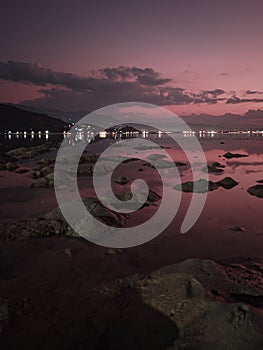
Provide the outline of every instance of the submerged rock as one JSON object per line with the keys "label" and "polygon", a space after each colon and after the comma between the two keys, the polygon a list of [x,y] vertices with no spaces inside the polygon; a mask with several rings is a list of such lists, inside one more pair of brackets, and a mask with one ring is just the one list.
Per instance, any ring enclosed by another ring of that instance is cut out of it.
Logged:
{"label": "submerged rock", "polygon": [[124,185],[128,183],[129,181],[129,179],[125,176],[120,176],[116,178],[113,180],[115,183],[121,184],[119,185]]}
{"label": "submerged rock", "polygon": [[238,158],[247,157],[249,156],[245,154],[241,154],[228,152],[224,154],[223,157],[229,159],[234,158]]}
{"label": "submerged rock", "polygon": [[[54,187],[54,174],[53,172],[49,174],[48,175],[43,177],[40,174],[40,178],[36,178],[38,179],[30,185],[33,188],[50,188]],[[36,174],[35,176],[37,176]]]}
{"label": "submerged rock", "polygon": [[173,162],[165,160],[165,159],[158,158],[154,160],[152,158],[151,163],[145,163],[142,165],[147,166],[152,168],[161,169],[172,168],[178,166],[182,166],[186,165],[186,163],[180,162]]}
{"label": "submerged rock", "polygon": [[15,171],[18,167],[18,165],[12,162],[7,162],[5,166],[6,170],[12,172],[10,171]]}
{"label": "submerged rock", "polygon": [[77,175],[81,177],[88,176],[92,176],[93,174],[93,165],[83,164],[79,164],[77,172]]}
{"label": "submerged rock", "polygon": [[250,194],[259,198],[263,198],[263,185],[256,185],[254,186],[253,186],[249,188],[248,188],[247,192]]}
{"label": "submerged rock", "polygon": [[30,170],[26,168],[21,168],[23,167],[16,169],[15,172],[21,174],[29,172]]}
{"label": "submerged rock", "polygon": [[18,160],[22,159],[31,158],[32,158],[41,153],[47,152],[53,150],[54,148],[51,143],[47,143],[32,147],[21,147],[11,150],[7,152],[7,155]]}
{"label": "submerged rock", "polygon": [[245,232],[245,229],[243,227],[237,226],[231,226],[229,229],[233,231],[240,232]]}
{"label": "submerged rock", "polygon": [[233,179],[229,177],[227,177],[217,182],[209,181],[205,179],[200,179],[195,182],[190,181],[180,184],[175,185],[173,188],[177,190],[180,190],[184,192],[188,192],[193,193],[193,192],[198,193],[206,193],[209,191],[213,191],[220,187],[222,187],[225,189],[229,190],[238,185],[238,183]]}
{"label": "submerged rock", "polygon": [[[159,201],[162,197],[157,193],[151,190],[150,189],[147,198],[143,194],[137,193],[134,194],[134,199],[137,204],[141,204],[140,210],[141,209],[148,206],[155,205],[155,202]],[[133,194],[130,192],[126,192],[122,193],[117,193],[115,197],[124,203],[119,203],[119,202],[113,200],[113,201],[108,200],[106,196],[104,201],[109,201],[109,202],[113,207],[118,208],[123,208],[125,207],[126,209],[133,208],[134,204],[127,201],[131,200],[133,198]],[[126,203],[124,202],[129,202],[127,203]]]}
{"label": "submerged rock", "polygon": [[225,189],[231,189],[239,184],[237,183],[239,182],[237,182],[233,179],[230,177],[225,177],[225,178],[217,182],[216,183],[216,184]]}
{"label": "submerged rock", "polygon": [[200,179],[195,182],[193,182],[191,181],[180,184],[175,185],[173,188],[177,190],[180,190],[184,192],[197,193],[207,193],[208,191],[212,191],[218,188],[218,185],[215,183],[211,181],[208,181],[204,179]]}
{"label": "submerged rock", "polygon": [[217,165],[211,164],[212,165],[208,165],[202,169],[203,172],[214,173],[220,173],[224,171],[223,169],[218,167]]}

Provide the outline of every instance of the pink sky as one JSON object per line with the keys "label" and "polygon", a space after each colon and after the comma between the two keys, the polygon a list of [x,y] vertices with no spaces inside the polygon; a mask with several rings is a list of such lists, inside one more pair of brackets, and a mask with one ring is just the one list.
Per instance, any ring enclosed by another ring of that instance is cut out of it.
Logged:
{"label": "pink sky", "polygon": [[[26,9],[17,1],[6,4],[3,19],[0,24],[1,35],[0,45],[6,49],[0,52],[0,64],[10,61],[34,63],[56,72],[73,73],[80,76],[89,76],[91,71],[96,71],[102,68],[123,66],[144,68],[148,67],[162,74],[163,78],[172,79],[168,86],[183,88],[192,93],[217,89],[221,89],[227,92],[227,96],[235,95],[240,98],[251,99],[249,103],[228,104],[219,102],[215,104],[196,104],[178,105],[171,107],[176,113],[203,113],[220,114],[228,112],[235,113],[243,113],[250,109],[263,109],[263,103],[253,101],[263,99],[263,94],[246,95],[245,91],[249,90],[263,92],[263,75],[262,71],[263,53],[262,39],[263,25],[263,4],[261,0],[222,1],[218,2],[208,0],[194,1],[167,0],[162,3],[156,0],[135,3],[117,0],[112,2],[101,0],[93,3],[81,0],[78,4],[72,1],[67,1],[62,5],[57,1],[49,1],[40,4],[30,0]],[[12,78],[0,70],[0,101],[19,103],[25,101],[29,102],[41,98],[37,103],[44,103],[46,107],[71,108],[78,109],[78,102],[67,105],[67,98],[58,100],[43,99],[43,85],[31,82],[24,83],[12,72]],[[44,89],[55,88],[50,84],[45,84]],[[102,93],[101,100],[102,106],[104,101]],[[85,107],[83,102],[79,109]],[[85,108],[89,109],[88,102]]]}

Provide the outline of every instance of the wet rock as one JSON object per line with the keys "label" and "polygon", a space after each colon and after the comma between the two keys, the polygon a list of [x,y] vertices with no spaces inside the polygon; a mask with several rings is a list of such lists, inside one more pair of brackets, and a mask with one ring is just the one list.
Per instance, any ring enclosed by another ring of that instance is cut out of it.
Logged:
{"label": "wet rock", "polygon": [[220,173],[224,171],[224,170],[218,167],[217,165],[211,164],[212,165],[208,165],[202,169],[203,172],[214,173]]}
{"label": "wet rock", "polygon": [[85,152],[81,155],[80,159],[80,163],[86,163],[91,164],[89,163],[95,164],[99,157],[97,154],[89,154]]}
{"label": "wet rock", "polygon": [[11,172],[11,171],[15,171],[18,167],[18,165],[14,163],[10,162],[7,162],[5,168],[6,166],[6,170],[7,170]]}
{"label": "wet rock", "polygon": [[40,159],[38,162],[37,160],[37,164],[39,164],[40,168],[45,167],[43,166],[47,166],[54,163],[54,160],[47,158],[44,158]]}
{"label": "wet rock", "polygon": [[206,179],[200,179],[195,182],[193,182],[191,181],[180,184],[175,185],[173,188],[184,192],[195,193],[207,193],[208,191],[212,191],[218,188],[218,185],[215,183],[211,181],[207,181]]}
{"label": "wet rock", "polygon": [[180,163],[180,162],[177,163],[168,161],[164,159],[156,159],[154,162],[152,159],[151,163],[145,163],[142,165],[147,166],[152,168],[161,169],[172,168],[176,166],[185,165],[184,163]]}
{"label": "wet rock", "polygon": [[29,172],[30,170],[26,168],[19,168],[15,170],[15,172],[21,174]]}
{"label": "wet rock", "polygon": [[[147,197],[142,194],[138,193],[135,193],[134,196],[135,202],[136,202],[141,205],[140,209],[145,208],[143,207],[154,205],[154,203],[160,200],[161,196],[155,192],[151,190],[150,190]],[[133,194],[130,192],[123,192],[125,193],[120,193],[116,194],[116,198],[123,202],[127,202],[133,198]],[[116,208],[123,208],[124,204],[122,203],[115,202],[111,202],[111,206],[112,205]],[[133,208],[133,204],[128,203],[126,204],[125,204],[125,208]],[[107,197],[106,200],[107,202]]]}
{"label": "wet rock", "polygon": [[263,198],[263,185],[256,185],[254,186],[253,186],[249,188],[248,188],[247,192],[250,194],[259,198]]}
{"label": "wet rock", "polygon": [[225,189],[231,189],[237,185],[238,183],[230,177],[227,177],[217,182],[209,181],[205,179],[200,179],[195,182],[190,181],[180,184],[175,185],[173,188],[177,190],[180,190],[184,192],[188,192],[193,193],[193,192],[198,193],[205,193],[209,191],[213,191],[219,188],[219,187],[223,187]]}
{"label": "wet rock", "polygon": [[121,184],[119,185],[124,185],[128,183],[129,181],[129,179],[125,176],[120,176],[116,178],[113,180],[115,183]]}
{"label": "wet rock", "polygon": [[81,164],[79,164],[77,172],[77,175],[81,177],[90,176],[94,175],[93,174],[93,165]]}
{"label": "wet rock", "polygon": [[162,154],[152,154],[147,157],[150,161],[155,161],[161,159],[166,158],[166,156]]}
{"label": "wet rock", "polygon": [[45,143],[34,147],[22,147],[11,150],[7,152],[7,155],[18,160],[22,159],[31,158],[32,158],[41,153],[47,152],[52,150],[53,146],[49,143]]}
{"label": "wet rock", "polygon": [[231,226],[229,229],[233,231],[240,232],[245,232],[245,229],[243,227],[237,226]]}
{"label": "wet rock", "polygon": [[[105,319],[109,309],[114,310],[114,315],[106,318],[106,322],[100,325],[99,338],[95,340],[99,349],[104,349],[106,344],[114,344],[114,349],[167,349],[171,350],[212,349],[220,350],[224,349],[235,350],[260,349],[263,341],[263,336],[259,321],[252,307],[243,303],[229,302],[223,299],[219,301],[208,297],[207,293],[212,287],[217,289],[222,298],[231,298],[229,291],[238,290],[243,290],[242,283],[231,281],[225,268],[211,261],[195,259],[190,259],[181,263],[165,267],[146,276],[134,276],[127,279],[121,280],[110,286],[102,287],[98,295],[101,306],[98,310],[97,320]],[[98,329],[98,323],[94,323],[94,329]]]}
{"label": "wet rock", "polygon": [[73,256],[72,255],[71,249],[69,248],[65,248],[64,250],[64,254],[69,257]]}
{"label": "wet rock", "polygon": [[[65,220],[59,208],[55,208],[50,212],[33,220],[25,220],[12,223],[6,223],[0,224],[0,240],[6,240],[23,239],[33,237],[44,237],[56,235],[62,235],[72,237],[79,237],[79,234],[72,229]],[[125,214],[115,212],[103,206],[96,200],[90,197],[82,198],[84,204],[89,212],[98,220],[109,226],[118,227],[123,227],[125,224],[128,216]],[[87,236],[94,237],[94,239],[98,239],[99,231],[98,225],[96,220],[92,220],[88,215],[80,221],[76,223],[76,227],[87,227]],[[70,205],[71,210],[74,210],[74,204],[68,203],[64,205]],[[106,226],[105,231],[108,232]]]}
{"label": "wet rock", "polygon": [[[33,182],[30,186],[33,188],[50,188],[54,187],[54,173],[50,173],[49,175],[42,177],[42,175],[40,172],[40,178],[37,178],[37,181]],[[32,176],[34,176],[33,174]]]}
{"label": "wet rock", "polygon": [[219,186],[224,188],[225,189],[231,189],[239,184],[237,183],[239,182],[237,182],[233,179],[230,177],[225,177],[225,178],[217,182],[217,186],[218,184]]}
{"label": "wet rock", "polygon": [[225,165],[222,164],[216,161],[217,162],[212,162],[212,165],[219,168],[225,168]]}
{"label": "wet rock", "polygon": [[136,146],[135,149],[138,150],[144,151],[145,150],[149,150],[158,149],[161,147],[157,146],[153,146],[139,145],[140,146]]}
{"label": "wet rock", "polygon": [[228,152],[224,154],[223,157],[227,159],[236,158],[248,157],[249,156],[245,154],[241,154]]}

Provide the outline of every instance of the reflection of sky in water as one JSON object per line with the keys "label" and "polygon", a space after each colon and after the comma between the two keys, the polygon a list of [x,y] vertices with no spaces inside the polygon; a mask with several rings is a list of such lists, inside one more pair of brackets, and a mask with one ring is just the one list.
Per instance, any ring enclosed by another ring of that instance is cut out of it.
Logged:
{"label": "reflection of sky in water", "polygon": [[[220,246],[220,256],[243,254],[252,254],[259,255],[263,241],[262,214],[263,199],[256,198],[247,193],[247,188],[256,184],[257,180],[263,179],[263,137],[243,138],[225,136],[218,138],[199,139],[203,148],[208,162],[218,162],[225,165],[224,172],[215,174],[210,173],[209,178],[213,181],[218,181],[229,175],[240,184],[229,191],[221,188],[209,193],[203,213],[196,224],[184,238],[177,235],[178,245],[183,240],[196,239],[213,251],[215,245]],[[0,208],[2,221],[10,221],[14,219],[21,219],[42,214],[52,209],[56,204],[54,193],[52,189],[33,189],[29,187],[31,181],[28,177],[28,173],[24,174],[9,173],[1,171],[0,176],[1,197]],[[142,166],[141,161],[136,161],[118,166],[113,176],[126,175],[130,180],[143,177],[151,189],[162,195],[160,178],[153,174],[155,170],[146,165]],[[170,225],[163,237],[172,236],[177,233],[188,206],[191,194],[182,193],[182,204],[173,225]],[[171,148],[163,148],[176,162],[186,162],[185,154],[175,146]],[[93,192],[91,188],[92,184],[91,178],[79,178],[79,188],[82,195],[89,195]],[[142,221],[156,210],[156,207],[148,207],[130,216],[132,221]],[[129,155],[138,159],[142,153],[145,157],[162,153],[154,149],[142,150],[129,150]],[[178,167],[183,182],[191,180],[191,171],[189,165]],[[249,154],[247,158],[224,159],[223,154],[227,152]],[[90,153],[96,153],[102,146],[103,142],[108,143],[109,139],[104,141],[90,144]],[[167,169],[167,178],[166,185],[171,187],[178,183],[178,179],[169,178],[169,169]],[[128,185],[123,186],[113,183],[113,191],[127,191]],[[245,232],[240,233],[229,230],[229,226],[241,226],[245,228]],[[157,143],[165,147],[171,147],[171,140],[162,138],[162,143],[156,139]],[[198,167],[198,152],[194,156]],[[171,189],[172,193],[176,194],[176,190]],[[200,168],[200,179],[203,173]],[[143,172],[137,170],[143,168]]]}

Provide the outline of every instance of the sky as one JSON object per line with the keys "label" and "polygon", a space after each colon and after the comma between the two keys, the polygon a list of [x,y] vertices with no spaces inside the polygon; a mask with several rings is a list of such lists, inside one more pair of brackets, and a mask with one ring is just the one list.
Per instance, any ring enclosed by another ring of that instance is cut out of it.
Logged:
{"label": "sky", "polygon": [[227,113],[243,114],[250,110],[263,109],[263,74],[262,70],[263,54],[262,36],[263,30],[263,0],[257,0],[171,0],[155,1],[97,0],[31,1],[10,0],[1,2],[0,45],[3,49],[0,53],[0,102],[20,103],[38,107],[45,107],[67,111],[85,110],[90,111],[113,103],[137,101],[166,106],[179,115],[205,113],[215,115]]}

